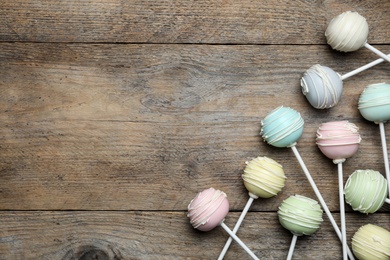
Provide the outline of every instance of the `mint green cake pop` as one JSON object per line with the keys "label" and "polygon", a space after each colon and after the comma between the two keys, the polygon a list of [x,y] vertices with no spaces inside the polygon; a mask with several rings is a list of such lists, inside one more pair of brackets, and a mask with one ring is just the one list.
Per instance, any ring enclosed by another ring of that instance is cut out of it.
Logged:
{"label": "mint green cake pop", "polygon": [[262,128],[260,134],[264,140],[269,144],[276,147],[289,147],[295,145],[296,141],[302,136],[304,127],[304,121],[301,116],[300,113],[293,109],[288,107],[280,106],[269,113],[261,122]]}
{"label": "mint green cake pop", "polygon": [[382,83],[372,84],[366,87],[360,96],[358,103],[358,108],[362,116],[366,119],[372,121],[376,123],[383,122],[390,120],[390,84]]}

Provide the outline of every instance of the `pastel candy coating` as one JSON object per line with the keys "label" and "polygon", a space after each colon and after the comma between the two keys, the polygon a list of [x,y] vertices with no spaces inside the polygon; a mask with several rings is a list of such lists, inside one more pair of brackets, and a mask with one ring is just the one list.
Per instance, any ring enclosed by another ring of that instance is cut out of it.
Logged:
{"label": "pastel candy coating", "polygon": [[356,12],[348,11],[343,13],[332,19],[327,28],[325,34],[328,44],[334,49],[344,52],[349,52],[357,50],[365,45],[367,41],[369,30],[368,24],[365,18]]}
{"label": "pastel candy coating", "polygon": [[372,84],[366,87],[361,94],[359,98],[358,104],[358,108],[362,116],[366,119],[370,121],[377,122],[375,123],[384,122],[390,120],[390,84],[382,83]]}
{"label": "pastel candy coating", "polygon": [[352,238],[352,250],[354,254],[358,259],[363,260],[390,260],[390,232],[383,228],[376,225],[370,224],[366,224],[358,229]]}
{"label": "pastel candy coating", "polygon": [[302,118],[298,112],[292,108],[280,106],[269,113],[261,122],[262,128],[260,134],[265,142],[273,146],[278,147],[288,147],[294,145],[298,139],[302,136],[304,127],[304,122]]}
{"label": "pastel candy coating", "polygon": [[244,185],[249,192],[250,196],[254,198],[269,198],[274,196],[281,191],[285,184],[286,178],[282,165],[281,165],[272,159],[265,157],[258,157],[246,163],[247,164],[244,170],[244,174],[242,176],[243,182],[244,180]]}
{"label": "pastel candy coating", "polygon": [[357,152],[359,145],[361,141],[361,137],[358,131],[358,127],[354,124],[347,121],[334,121],[321,124],[317,131],[316,138],[316,143],[323,154],[329,158],[333,160],[339,160],[349,158]]}
{"label": "pastel candy coating", "polygon": [[219,190],[212,188],[210,188],[198,193],[188,206],[188,212],[187,216],[190,220],[193,227],[201,231],[207,231],[211,230],[217,226],[223,221],[227,214],[229,210],[229,203],[227,197],[225,193]]}
{"label": "pastel candy coating", "polygon": [[353,209],[353,210],[368,214],[369,213],[373,213],[382,207],[385,201],[387,194],[388,190],[387,183],[386,179],[378,172],[373,170],[356,170],[349,177],[346,183],[344,188],[345,200]]}
{"label": "pastel candy coating", "polygon": [[339,74],[338,74],[333,70],[328,67],[317,64],[307,70],[303,75],[300,82],[301,82],[302,92],[313,107],[319,109],[325,109],[333,107],[338,104],[339,100],[340,100],[343,88],[343,83]]}
{"label": "pastel candy coating", "polygon": [[290,231],[295,235],[299,236],[304,235],[310,235],[314,233],[319,229],[321,224],[323,221],[322,216],[323,212],[318,202],[310,198],[304,196],[298,195],[290,196],[290,197],[283,201],[279,207],[278,213],[279,221],[282,226]]}

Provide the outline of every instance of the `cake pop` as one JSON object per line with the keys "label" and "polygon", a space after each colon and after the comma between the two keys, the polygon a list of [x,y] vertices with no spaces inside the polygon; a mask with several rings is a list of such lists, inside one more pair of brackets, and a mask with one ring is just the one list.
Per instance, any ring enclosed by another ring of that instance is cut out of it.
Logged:
{"label": "cake pop", "polygon": [[[342,242],[342,235],[339,228],[332,215],[306,166],[296,147],[296,142],[301,136],[303,132],[304,122],[299,112],[291,108],[281,106],[269,113],[261,122],[262,128],[260,134],[265,142],[276,147],[290,147],[292,150],[308,180],[319,201],[341,242]],[[352,259],[354,259],[353,255],[349,248],[347,248],[348,256]]]}
{"label": "cake pop", "polygon": [[254,254],[223,222],[226,216],[229,211],[229,203],[227,197],[225,193],[219,190],[212,188],[210,188],[198,193],[188,206],[188,212],[187,216],[190,220],[193,227],[201,231],[209,231],[213,229],[217,226],[221,226],[244,250],[254,259],[258,259]]}
{"label": "cake pop", "polygon": [[376,65],[384,61],[385,60],[381,58],[374,61],[352,71],[343,75],[341,75],[328,67],[317,64],[309,68],[303,75],[300,82],[302,88],[302,92],[313,107],[319,109],[325,109],[333,107],[338,104],[339,100],[340,100],[343,88],[343,80],[344,80],[363,71]]}
{"label": "cake pop", "polygon": [[261,122],[262,127],[261,132],[262,138],[269,144],[276,147],[287,147],[294,146],[297,140],[302,136],[304,127],[304,122],[302,118],[298,112],[292,108],[280,106],[269,113]]}
{"label": "cake pop", "polygon": [[361,138],[358,132],[358,127],[354,124],[347,121],[334,121],[321,124],[317,131],[317,144],[322,153],[332,160],[336,164],[338,165],[339,197],[341,226],[342,239],[343,259],[347,259],[346,225],[344,204],[343,185],[343,175],[342,164],[345,160],[345,159],[350,157],[357,152]]}
{"label": "cake pop", "polygon": [[340,100],[343,88],[343,83],[340,75],[328,67],[317,64],[310,68],[306,71],[301,79],[302,92],[313,107],[320,109],[330,108],[336,105]]}
{"label": "cake pop", "polygon": [[314,233],[319,229],[321,224],[323,220],[322,216],[323,212],[318,202],[310,198],[304,196],[298,195],[290,196],[290,197],[283,201],[279,207],[278,213],[279,221],[282,226],[287,229],[293,234],[293,238],[290,247],[287,259],[291,259],[292,257],[296,242],[298,236],[306,235],[310,235]]}
{"label": "cake pop", "polygon": [[348,11],[343,13],[332,19],[327,28],[325,34],[328,43],[332,48],[342,52],[351,52],[359,49],[364,46],[365,47],[381,57],[382,58],[390,62],[390,58],[372,46],[367,43],[367,39],[369,31],[368,23],[365,18],[356,12]]}
{"label": "cake pop", "polygon": [[[244,170],[242,177],[244,184],[249,194],[249,198],[233,230],[233,234],[237,232],[241,224],[251,205],[255,199],[259,198],[270,198],[277,195],[281,191],[285,184],[286,178],[282,165],[281,165],[272,159],[265,157],[258,157],[248,162],[246,162],[246,166]],[[232,241],[232,237],[229,237],[218,259],[223,259]]]}
{"label": "cake pop", "polygon": [[285,184],[286,178],[282,165],[281,165],[274,160],[266,157],[258,157],[248,162],[246,162],[246,166],[244,170],[242,177],[244,185],[249,192],[249,197],[256,199],[259,197],[264,198],[270,198],[276,195],[281,191]]}
{"label": "cake pop", "polygon": [[390,84],[382,83],[378,83],[376,84],[372,84],[367,86],[363,91],[360,96],[358,103],[358,108],[362,116],[367,120],[372,121],[376,123],[383,122],[390,120]]}
{"label": "cake pop", "polygon": [[371,224],[366,224],[358,229],[352,238],[352,249],[357,258],[361,260],[386,260],[390,259],[390,232],[383,228],[379,226]]}
{"label": "cake pop", "polygon": [[384,125],[386,121],[390,120],[390,84],[382,83],[377,84],[372,84],[366,87],[359,97],[358,108],[362,116],[366,119],[374,122],[379,125],[381,138],[382,150],[384,161],[386,178],[388,183],[389,197],[390,199],[390,172],[389,163]]}
{"label": "cake pop", "polygon": [[354,124],[347,121],[334,121],[321,124],[317,131],[316,139],[316,143],[323,154],[334,161],[335,164],[337,164],[352,156],[357,152],[361,138],[358,132],[358,127]]}
{"label": "cake pop", "polygon": [[386,200],[387,190],[388,190],[385,178],[377,171],[371,170],[355,170],[349,177],[347,181],[344,189],[345,199],[348,204],[353,208],[353,210],[368,214],[369,213],[373,213],[380,209],[386,201],[390,203],[390,200]]}

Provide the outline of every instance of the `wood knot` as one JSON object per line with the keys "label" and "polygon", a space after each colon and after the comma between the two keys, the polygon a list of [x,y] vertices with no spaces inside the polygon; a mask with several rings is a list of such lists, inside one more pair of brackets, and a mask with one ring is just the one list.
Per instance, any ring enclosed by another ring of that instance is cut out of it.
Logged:
{"label": "wood knot", "polygon": [[96,246],[81,246],[81,247],[70,249],[62,259],[63,260],[107,260],[112,259],[116,260],[123,259],[120,254],[119,251],[114,249],[109,246],[107,251]]}
{"label": "wood knot", "polygon": [[80,255],[79,260],[109,260],[109,257],[107,253],[102,250],[98,249],[92,249],[87,251],[81,252],[81,257]]}

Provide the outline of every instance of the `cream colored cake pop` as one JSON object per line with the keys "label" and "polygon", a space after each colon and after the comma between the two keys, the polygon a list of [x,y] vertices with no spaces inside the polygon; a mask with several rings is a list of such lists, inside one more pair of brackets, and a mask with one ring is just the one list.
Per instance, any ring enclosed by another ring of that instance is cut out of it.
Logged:
{"label": "cream colored cake pop", "polygon": [[[247,189],[249,194],[249,198],[233,230],[233,234],[237,232],[250,207],[254,200],[260,197],[263,198],[269,198],[274,196],[281,191],[285,184],[286,178],[282,165],[281,165],[272,159],[265,157],[258,157],[246,163],[247,165],[244,170],[244,174],[242,176],[243,182],[244,180],[244,185]],[[224,257],[232,241],[232,238],[229,238],[226,243],[217,260],[222,260]]]}
{"label": "cream colored cake pop", "polygon": [[390,232],[383,228],[379,226],[371,224],[366,224],[357,231],[352,238],[352,249],[356,257],[361,260],[390,260]]}
{"label": "cream colored cake pop", "polygon": [[245,186],[248,191],[250,196],[256,198],[260,197],[263,198],[269,198],[274,196],[281,191],[285,184],[286,178],[282,165],[281,165],[272,159],[265,157],[258,157],[246,163],[247,165],[244,170],[242,177]]}
{"label": "cream colored cake pop", "polygon": [[328,44],[334,49],[344,52],[349,52],[357,50],[362,47],[365,47],[379,56],[385,60],[390,62],[390,58],[383,53],[367,43],[368,34],[369,30],[368,24],[365,18],[356,12],[348,11],[343,13],[332,19],[327,28],[325,35],[327,39]]}
{"label": "cream colored cake pop", "polygon": [[357,50],[364,46],[367,41],[369,30],[368,24],[365,18],[356,12],[348,11],[343,13],[332,19],[327,28],[325,35],[327,39],[328,44],[334,49],[344,52],[349,52]]}

